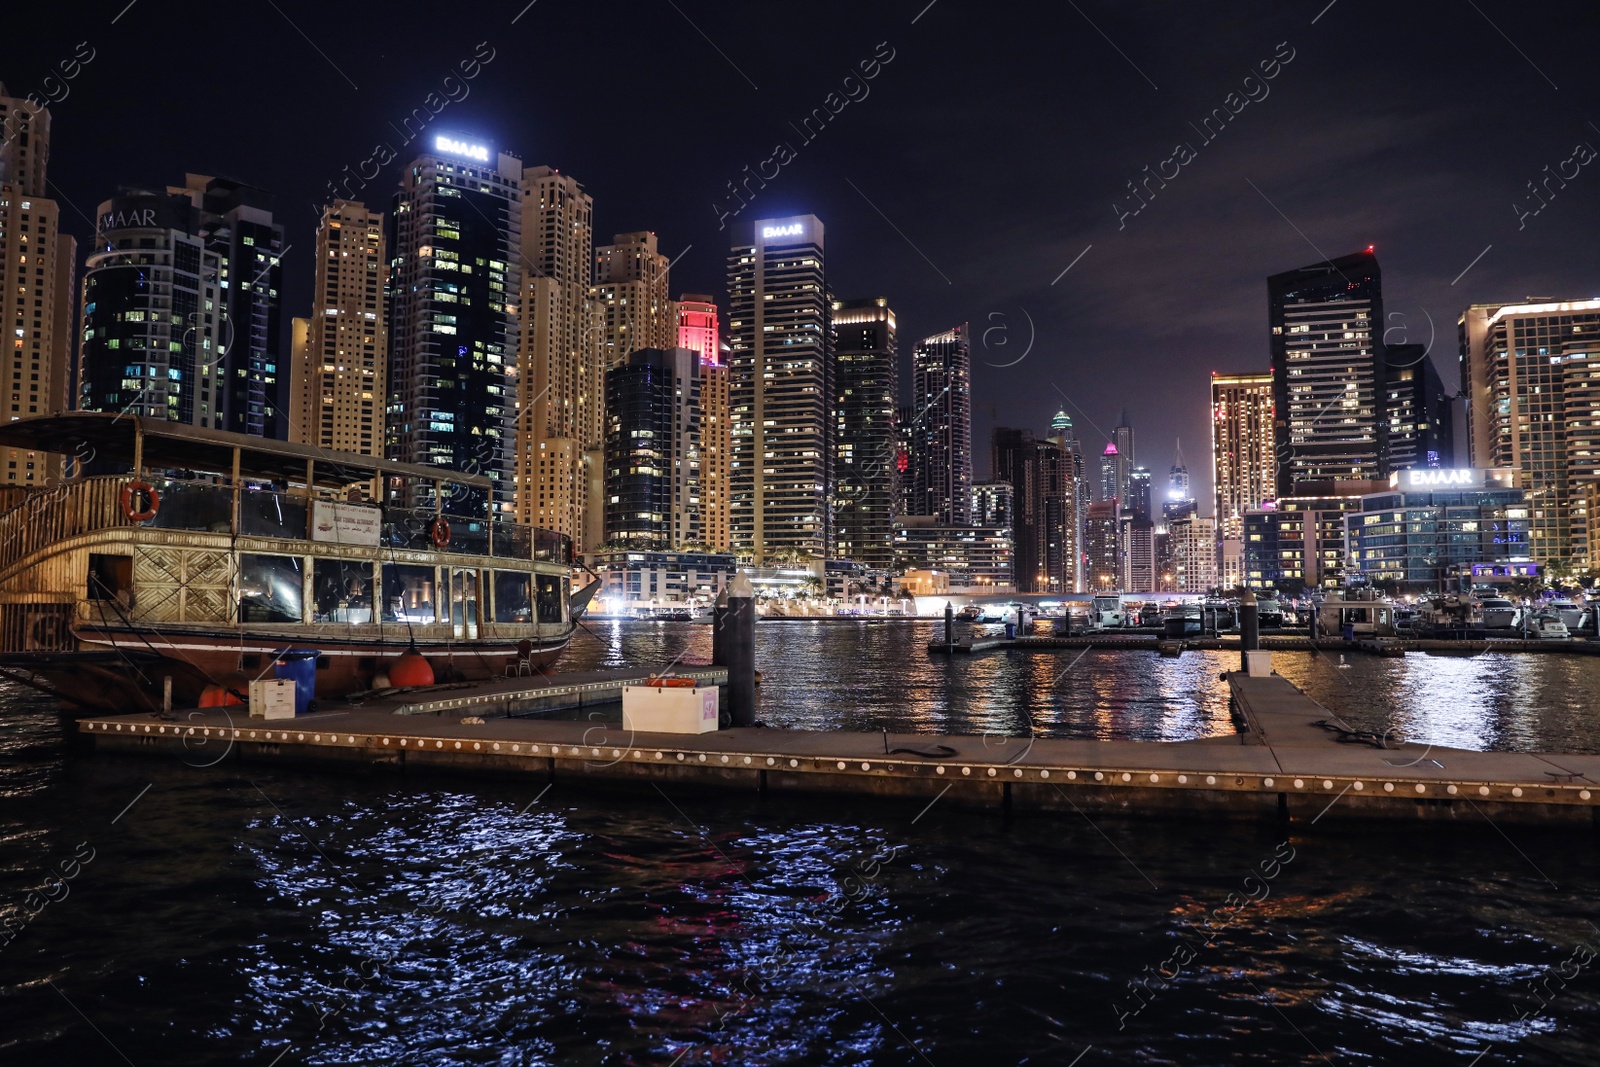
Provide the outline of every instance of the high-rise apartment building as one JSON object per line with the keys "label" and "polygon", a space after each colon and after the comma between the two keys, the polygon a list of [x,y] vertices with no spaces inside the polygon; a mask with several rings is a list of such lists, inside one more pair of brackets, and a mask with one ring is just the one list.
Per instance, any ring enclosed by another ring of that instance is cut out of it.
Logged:
{"label": "high-rise apartment building", "polygon": [[1167,528],[1174,573],[1172,589],[1182,592],[1210,592],[1218,583],[1215,520],[1190,514],[1169,522]]}
{"label": "high-rise apartment building", "polygon": [[[6,347],[0,355],[0,410],[8,420],[65,410],[70,406],[71,354],[74,334],[73,295],[77,244],[71,236],[60,234],[57,203],[45,193],[51,117],[49,111],[8,95],[0,83],[0,233],[0,308],[4,313]],[[5,484],[39,485],[61,474],[62,457],[19,449],[0,449]]]}
{"label": "high-rise apartment building", "polygon": [[701,452],[701,354],[676,347],[669,349],[640,349],[607,370],[605,378],[604,538],[610,546],[672,551],[702,542],[700,470]]}
{"label": "high-rise apartment building", "polygon": [[1220,374],[1213,371],[1211,385],[1213,482],[1215,494],[1215,516],[1219,538],[1236,540],[1243,536],[1243,515],[1276,498],[1276,444],[1272,374]]}
{"label": "high-rise apartment building", "polygon": [[1117,499],[1092,502],[1085,520],[1086,583],[1090,592],[1097,593],[1121,591],[1123,578],[1121,541]]}
{"label": "high-rise apartment building", "polygon": [[1156,528],[1147,513],[1127,507],[1119,517],[1119,532],[1121,551],[1121,573],[1120,588],[1127,592],[1151,592],[1158,588],[1156,569]]}
{"label": "high-rise apartment building", "polygon": [[1535,299],[1517,303],[1474,304],[1459,319],[1462,390],[1466,393],[1469,466],[1476,468],[1513,468],[1529,512],[1531,557],[1558,570],[1582,570],[1600,562],[1590,557],[1587,501],[1600,477],[1600,309],[1600,299]]}
{"label": "high-rise apartment building", "polygon": [[1116,494],[1123,508],[1131,507],[1133,498],[1132,473],[1136,466],[1135,435],[1127,410],[1123,408],[1118,424],[1113,429],[1112,442],[1116,447],[1117,462],[1116,467]]}
{"label": "high-rise apartment building", "polygon": [[1152,474],[1147,468],[1140,466],[1132,469],[1129,474],[1129,494],[1127,510],[1134,514],[1143,515],[1148,519],[1152,517],[1154,492]]}
{"label": "high-rise apartment building", "polygon": [[600,477],[595,454],[602,436],[600,329],[589,294],[593,279],[593,200],[576,179],[546,165],[523,169],[521,227],[523,268],[522,329],[518,353],[515,464],[517,521],[565,533],[586,550],[603,539],[603,516],[589,516],[591,481]]}
{"label": "high-rise apartment building", "polygon": [[657,235],[652,232],[636,232],[614,235],[613,244],[596,248],[594,281],[589,293],[598,319],[601,368],[607,368],[623,362],[633,352],[644,348],[665,349],[678,344],[679,323],[669,295],[669,260],[657,250]]}
{"label": "high-rise apartment building", "polygon": [[1003,528],[1009,530],[1013,527],[1015,512],[1015,490],[1009,482],[997,481],[975,482],[972,489],[972,525],[980,527]]}
{"label": "high-rise apartment building", "polygon": [[227,372],[226,300],[220,257],[206,237],[200,209],[186,192],[128,191],[98,205],[94,245],[87,258],[83,283],[78,406],[85,410],[133,414],[212,429],[224,429],[223,379]]}
{"label": "high-rise apartment building", "polygon": [[316,268],[311,317],[296,320],[289,371],[288,439],[326,449],[375,456],[384,455],[384,414],[388,388],[387,329],[385,286],[387,267],[383,216],[354,201],[338,200],[325,207],[316,237]]}
{"label": "high-rise apartment building", "polygon": [[1065,480],[1062,487],[1067,510],[1064,520],[1064,550],[1070,562],[1070,569],[1063,573],[1064,591],[1084,592],[1085,588],[1083,524],[1092,495],[1090,482],[1086,476],[1085,459],[1070,416],[1062,409],[1052,419],[1049,440],[1060,449],[1067,467],[1062,476]]}
{"label": "high-rise apartment building", "polygon": [[935,516],[943,525],[967,525],[969,518],[972,473],[970,352],[967,324],[923,339],[914,348],[912,404],[916,419],[911,429],[913,442],[914,500],[917,514]]}
{"label": "high-rise apartment building", "polygon": [[833,302],[832,315],[835,332],[835,555],[878,570],[894,567],[894,523],[899,513],[900,474],[896,466],[896,420],[899,386],[895,315],[884,297]]}
{"label": "high-rise apartment building", "polygon": [[1382,307],[1381,272],[1372,249],[1268,277],[1268,306],[1277,438],[1285,453],[1276,473],[1276,495],[1292,496],[1297,485],[1310,482],[1377,478],[1387,473],[1386,447],[1387,427],[1383,410],[1383,391],[1386,378],[1386,352],[1381,340]]}
{"label": "high-rise apartment building", "polygon": [[1078,578],[1078,555],[1073,453],[1064,449],[1057,438],[1039,441],[1030,429],[996,428],[992,435],[991,468],[995,480],[1011,485],[1015,583],[1018,592],[1071,592]]}
{"label": "high-rise apartment building", "polygon": [[717,307],[708,295],[684,294],[676,304],[679,326],[677,347],[696,351],[700,360],[701,392],[701,441],[700,482],[701,542],[713,552],[728,552],[730,545],[731,457],[732,440],[728,366],[724,360]]}
{"label": "high-rise apartment building", "polygon": [[223,333],[217,382],[224,429],[232,432],[283,439],[287,436],[288,388],[280,372],[287,364],[289,353],[281,328],[282,255],[285,250],[283,225],[274,222],[270,196],[265,191],[230,179],[187,173],[184,187],[169,187],[168,193],[188,196],[199,212],[207,247],[217,255],[220,289],[224,306]]}
{"label": "high-rise apartment building", "polygon": [[[487,146],[440,133],[429,150],[406,166],[386,235],[390,258],[388,309],[390,349],[386,439],[389,458],[487,475],[494,480],[494,505],[509,512],[512,506],[512,452],[518,384],[519,294],[522,290],[520,160]],[[469,516],[486,515],[490,503],[479,490],[449,501],[449,511]],[[432,503],[431,486],[411,486],[410,506]]]}
{"label": "high-rise apartment building", "polygon": [[1388,346],[1385,397],[1389,469],[1393,471],[1422,467],[1453,467],[1453,396],[1445,392],[1439,375],[1423,344]]}
{"label": "high-rise apartment building", "polygon": [[813,215],[757,220],[747,225],[729,257],[731,407],[733,424],[733,494],[731,517],[733,550],[759,564],[774,556],[829,559],[833,549],[831,503],[833,492],[834,421],[830,410],[834,389],[831,308],[824,271],[824,227]]}

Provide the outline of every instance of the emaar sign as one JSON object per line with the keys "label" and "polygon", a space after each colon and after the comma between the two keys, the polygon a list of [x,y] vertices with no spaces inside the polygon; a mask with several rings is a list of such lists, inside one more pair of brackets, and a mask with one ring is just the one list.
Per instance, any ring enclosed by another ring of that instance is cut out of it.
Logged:
{"label": "emaar sign", "polygon": [[489,162],[489,150],[487,146],[475,144],[451,138],[444,135],[437,135],[434,148],[438,151],[461,156],[485,163]]}
{"label": "emaar sign", "polygon": [[1486,485],[1485,471],[1481,469],[1414,468],[1392,473],[1390,477],[1391,488],[1412,489],[1455,488],[1480,489]]}
{"label": "emaar sign", "polygon": [[762,236],[764,240],[788,237],[797,237],[804,234],[804,224],[800,220],[773,225],[766,225],[762,227]]}

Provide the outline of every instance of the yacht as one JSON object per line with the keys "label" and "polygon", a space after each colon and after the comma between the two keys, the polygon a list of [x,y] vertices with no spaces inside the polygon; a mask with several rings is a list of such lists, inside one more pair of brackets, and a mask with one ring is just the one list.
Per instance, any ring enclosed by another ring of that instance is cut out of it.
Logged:
{"label": "yacht", "polygon": [[1163,619],[1164,637],[1173,638],[1200,636],[1203,632],[1202,610],[1199,603],[1191,601],[1170,606]]}
{"label": "yacht", "polygon": [[1520,613],[1518,606],[1508,598],[1490,596],[1478,598],[1483,628],[1488,629],[1508,629],[1516,626]]}
{"label": "yacht", "polygon": [[1542,611],[1533,614],[1524,628],[1524,632],[1528,638],[1535,640],[1564,641],[1572,640],[1571,632],[1563,620],[1553,612]]}
{"label": "yacht", "polygon": [[0,424],[0,447],[73,457],[73,474],[48,486],[8,487],[0,495],[0,675],[51,694],[79,712],[123,711],[162,707],[164,681],[170,678],[174,705],[194,707],[209,690],[237,696],[285,654],[315,655],[315,694],[321,700],[371,689],[405,655],[420,654],[440,683],[504,676],[507,668],[551,664],[564,651],[599,580],[572,594],[571,542],[564,535],[500,521],[489,476],[346,453],[125,414],[74,412]]}
{"label": "yacht", "polygon": [[1558,616],[1563,623],[1570,630],[1576,630],[1580,625],[1584,612],[1584,608],[1570,598],[1561,597],[1552,600],[1546,605],[1546,609]]}
{"label": "yacht", "polygon": [[1258,597],[1258,625],[1262,628],[1281,628],[1285,622],[1285,615],[1283,605],[1276,595],[1268,593]]}
{"label": "yacht", "polygon": [[1089,624],[1092,628],[1103,629],[1120,628],[1125,625],[1125,617],[1121,597],[1116,594],[1100,594],[1093,597],[1090,607]]}

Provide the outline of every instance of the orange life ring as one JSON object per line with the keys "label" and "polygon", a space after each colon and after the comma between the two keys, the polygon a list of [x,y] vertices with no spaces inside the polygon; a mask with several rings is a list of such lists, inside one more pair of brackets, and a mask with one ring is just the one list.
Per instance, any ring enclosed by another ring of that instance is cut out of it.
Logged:
{"label": "orange life ring", "polygon": [[672,688],[694,688],[699,684],[695,679],[673,676],[649,676],[645,683],[647,687]]}
{"label": "orange life ring", "polygon": [[[160,503],[159,496],[155,488],[147,482],[133,480],[123,486],[120,495],[120,506],[129,520],[136,523],[143,522],[153,518],[158,512]],[[147,498],[147,507],[141,510],[135,510],[134,498],[135,494],[140,494]]]}
{"label": "orange life ring", "polygon": [[442,517],[436,517],[431,523],[429,528],[430,538],[434,546],[439,549],[444,549],[449,545],[451,537],[451,530],[447,521]]}

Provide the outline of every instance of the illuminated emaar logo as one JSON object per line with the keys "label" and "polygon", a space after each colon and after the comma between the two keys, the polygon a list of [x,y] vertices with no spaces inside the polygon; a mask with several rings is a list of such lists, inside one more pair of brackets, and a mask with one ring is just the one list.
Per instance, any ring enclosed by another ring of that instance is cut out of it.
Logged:
{"label": "illuminated emaar logo", "polygon": [[1390,476],[1391,487],[1403,485],[1408,488],[1457,487],[1482,488],[1485,484],[1485,472],[1479,469],[1446,469],[1420,468],[1396,472]]}
{"label": "illuminated emaar logo", "polygon": [[434,148],[438,151],[463,156],[479,162],[487,163],[489,159],[489,151],[488,147],[454,139],[444,135],[437,135]]}
{"label": "illuminated emaar logo", "polygon": [[763,227],[762,236],[765,239],[802,235],[804,231],[803,224],[797,221],[783,225]]}

